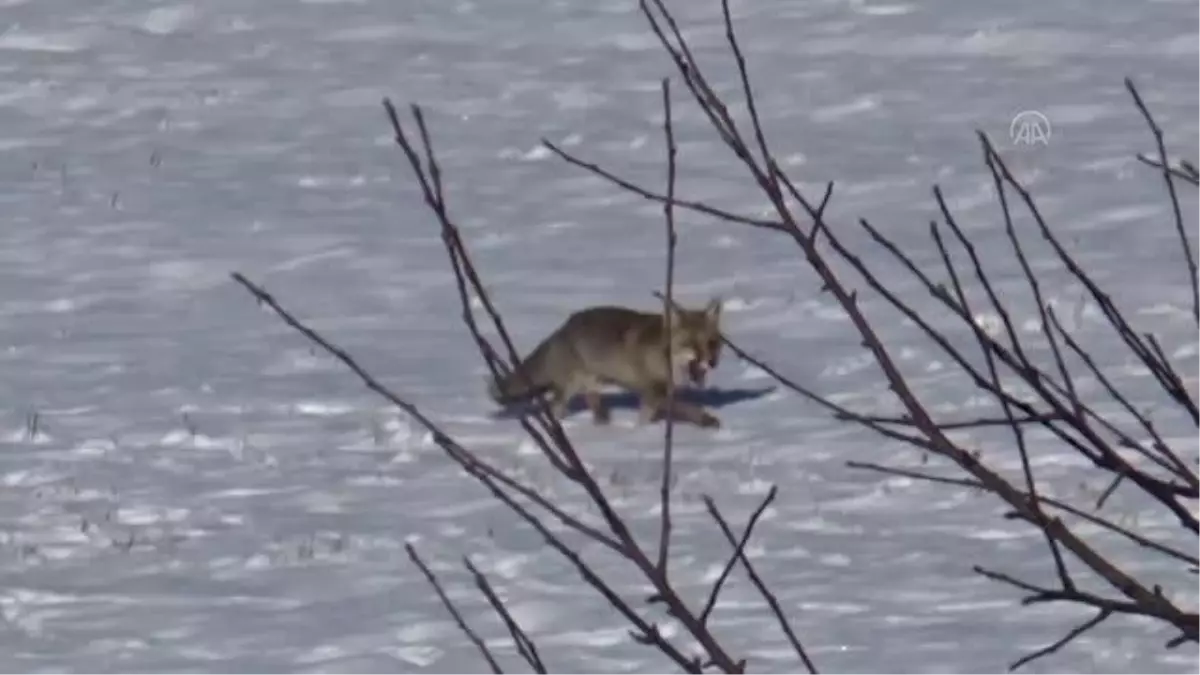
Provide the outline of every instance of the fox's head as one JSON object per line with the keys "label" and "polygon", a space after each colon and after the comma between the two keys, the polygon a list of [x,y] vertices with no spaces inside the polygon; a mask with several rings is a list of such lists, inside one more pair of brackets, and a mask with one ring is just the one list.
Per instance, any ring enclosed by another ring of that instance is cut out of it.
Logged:
{"label": "fox's head", "polygon": [[670,311],[672,351],[678,365],[686,366],[688,378],[697,386],[703,386],[708,372],[718,366],[722,344],[720,325],[721,303],[719,299],[713,298],[704,309],[692,310],[677,307]]}

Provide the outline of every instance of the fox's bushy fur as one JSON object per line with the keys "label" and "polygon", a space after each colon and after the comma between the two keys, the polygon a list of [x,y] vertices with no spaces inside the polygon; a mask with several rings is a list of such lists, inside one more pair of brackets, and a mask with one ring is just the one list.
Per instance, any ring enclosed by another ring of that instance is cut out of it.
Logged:
{"label": "fox's bushy fur", "polygon": [[[648,423],[670,412],[680,419],[705,427],[719,427],[719,420],[698,405],[676,401],[671,411],[665,410],[670,372],[684,370],[692,383],[702,385],[707,372],[718,365],[721,346],[720,320],[721,302],[715,298],[702,310],[677,308],[667,313],[649,313],[618,306],[597,306],[575,312],[558,328],[533,349],[513,373],[489,384],[489,395],[498,403],[504,405],[549,393],[554,414],[561,418],[570,399],[582,393],[596,423],[607,423],[610,414],[599,395],[603,385],[615,385],[636,392],[641,398],[640,422]],[[667,320],[670,324],[673,364],[667,364]]]}

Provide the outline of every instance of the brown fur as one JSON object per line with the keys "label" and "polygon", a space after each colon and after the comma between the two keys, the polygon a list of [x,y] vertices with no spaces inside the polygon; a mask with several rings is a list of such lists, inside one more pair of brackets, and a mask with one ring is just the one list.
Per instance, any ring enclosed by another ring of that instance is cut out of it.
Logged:
{"label": "brown fur", "polygon": [[[666,411],[670,373],[666,357],[667,323],[663,315],[614,306],[598,306],[576,312],[536,347],[512,375],[490,385],[489,393],[497,403],[508,403],[549,392],[553,413],[561,418],[571,397],[582,394],[597,424],[607,423],[611,416],[599,393],[601,386],[612,384],[636,392],[641,398],[640,423],[659,420]],[[694,384],[702,384],[706,373],[718,364],[721,346],[720,331],[720,302],[714,299],[702,310],[676,309],[669,314],[673,357],[676,373],[683,367]],[[670,412],[678,419],[706,427],[719,427],[718,419],[698,405],[676,400]]]}

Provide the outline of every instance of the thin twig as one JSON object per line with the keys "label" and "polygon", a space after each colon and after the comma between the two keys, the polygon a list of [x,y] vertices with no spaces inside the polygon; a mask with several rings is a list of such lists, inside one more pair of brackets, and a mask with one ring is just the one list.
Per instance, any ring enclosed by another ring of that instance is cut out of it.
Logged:
{"label": "thin twig", "polygon": [[528,636],[511,614],[505,604],[498,596],[484,574],[478,570],[469,557],[463,556],[463,564],[471,574],[477,587],[500,617],[513,640],[517,651],[531,668],[537,673],[548,673],[535,644]]}
{"label": "thin twig", "polygon": [[583,169],[631,193],[661,204],[669,202],[676,207],[714,217],[729,222],[735,222],[770,230],[781,230],[784,226],[777,221],[740,215],[694,200],[670,199],[664,194],[658,193],[633,183],[593,163],[582,159],[546,139],[542,139],[542,145],[568,163]]}
{"label": "thin twig", "polygon": [[732,554],[718,577],[715,581],[700,616],[701,622],[706,622],[715,608],[722,587],[735,566],[744,555],[746,547],[753,533],[753,529],[773,498],[774,487],[768,495],[770,498],[764,499],[752,513],[743,531],[742,535],[735,545]]}
{"label": "thin twig", "polygon": [[428,582],[434,589],[442,603],[466,637],[476,646],[490,667],[492,672],[499,674],[504,672],[494,657],[486,643],[467,623],[445,592],[435,575],[422,560],[411,543],[406,543],[405,548],[410,558],[421,571]]}
{"label": "thin twig", "polygon": [[[1138,545],[1191,565],[1200,565],[1200,557],[1179,551],[1091,513],[1087,510],[1051,497],[1040,496],[1041,504],[1060,510],[1126,538]],[[846,462],[847,467],[874,471],[880,473],[930,482],[964,487],[976,490],[984,490],[985,486],[977,480],[937,475],[921,471],[851,460]],[[1014,512],[1014,517],[1020,517]]]}
{"label": "thin twig", "polygon": [[665,579],[668,573],[669,547],[672,527],[670,506],[671,478],[673,464],[674,414],[676,392],[673,339],[672,332],[675,313],[673,295],[676,245],[677,241],[674,212],[676,180],[676,161],[677,151],[674,138],[669,78],[662,80],[662,96],[664,116],[664,134],[667,153],[667,199],[663,205],[666,234],[666,274],[663,311],[667,370],[667,399],[664,429],[663,457],[660,493],[661,515],[657,571]]}
{"label": "thin twig", "polygon": [[[524,373],[517,367],[519,356],[506,328],[488,293],[484,290],[457,229],[450,219],[441,186],[440,171],[420,106],[412,106],[413,115],[419,128],[419,135],[425,145],[426,164],[422,165],[421,156],[409,138],[390,99],[384,98],[383,105],[397,144],[405,155],[421,188],[426,204],[438,219],[444,244],[454,272],[462,317],[485,361],[493,378],[500,378],[502,364],[479,328],[471,309],[468,286],[474,290],[500,337],[508,355],[509,362],[517,377],[524,377]],[[569,452],[573,449],[565,432],[543,402],[537,401],[535,420],[555,441],[555,446]],[[549,462],[569,477],[573,475],[548,441],[523,415],[519,423],[537,444]]]}
{"label": "thin twig", "polygon": [[[1200,186],[1200,173],[1194,165],[1185,160],[1181,160],[1178,167],[1166,167],[1171,175],[1186,181],[1194,186]],[[1161,170],[1164,166],[1158,161],[1140,153],[1136,155],[1136,159],[1142,163],[1153,168]]]}
{"label": "thin twig", "polygon": [[[772,154],[768,146],[758,112],[745,58],[740,47],[733,24],[729,0],[721,0],[722,17],[725,30],[726,40],[735,59],[744,98],[756,142],[762,157],[763,165],[770,167],[772,163]],[[781,199],[778,178],[779,173],[771,171],[769,175],[768,185],[773,192],[772,197],[776,199]]]}
{"label": "thin twig", "polygon": [[1171,202],[1176,231],[1180,239],[1189,274],[1189,282],[1192,293],[1192,307],[1194,320],[1200,325],[1200,282],[1196,261],[1183,219],[1178,196],[1171,172],[1162,129],[1155,120],[1146,105],[1131,78],[1126,77],[1125,84],[1154,137],[1161,171]]}
{"label": "thin twig", "polygon": [[1095,616],[1074,628],[1061,639],[1046,647],[1038,650],[1015,661],[1009,667],[1009,671],[1012,672],[1033,661],[1056,652],[1089,630],[1095,627],[1112,615],[1112,611],[1103,608]]}
{"label": "thin twig", "polygon": [[[745,553],[744,548],[739,548],[739,541],[711,497],[706,494],[703,498],[706,508],[721,530],[727,541],[734,549],[736,557],[746,571],[751,581],[767,603],[789,642],[810,673],[818,672],[791,626],[777,598],[761,578]],[[778,489],[773,485],[760,505],[759,510],[764,510],[775,498]]]}
{"label": "thin twig", "polygon": [[[986,164],[991,172],[1005,223],[1005,230],[1041,314],[1043,333],[1049,343],[1069,400],[1077,415],[1082,408],[1069,373],[1051,329],[1047,322],[1040,285],[1026,257],[1013,223],[1002,179],[994,167],[990,148],[985,141],[983,145]],[[1070,575],[1057,542],[1046,525],[1046,517],[1041,505],[1024,432],[1021,426],[1016,423],[1012,405],[1005,399],[1001,398],[1001,408],[1010,422],[1009,426],[1018,449],[1030,510],[1037,519],[1036,523],[1041,531],[1048,547],[1056,572],[1063,587],[1069,589],[1074,588],[1074,581]],[[993,384],[997,390],[1002,389],[995,359],[991,352],[981,343],[988,365]],[[1027,362],[1019,346],[1020,340],[1013,334],[1014,351]]]}
{"label": "thin twig", "polygon": [[[1054,413],[1039,414],[1020,416],[1013,419],[992,417],[981,417],[973,419],[948,422],[936,422],[937,427],[944,430],[972,429],[996,426],[1008,426],[1014,423],[1019,424],[1041,424],[1062,419],[1061,415]],[[865,415],[857,419],[867,419],[880,423],[907,426],[914,426],[913,420],[906,416],[877,416]]]}

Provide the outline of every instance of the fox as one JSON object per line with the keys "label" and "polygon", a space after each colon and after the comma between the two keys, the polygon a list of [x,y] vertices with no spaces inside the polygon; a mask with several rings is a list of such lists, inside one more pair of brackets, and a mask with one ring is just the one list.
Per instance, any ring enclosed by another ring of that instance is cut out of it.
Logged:
{"label": "fox", "polygon": [[[655,313],[618,306],[593,306],[574,312],[524,358],[510,375],[489,379],[488,392],[491,399],[502,406],[550,393],[550,410],[561,419],[571,398],[582,394],[596,425],[609,424],[612,415],[600,395],[601,386],[614,385],[640,395],[639,426],[657,421],[667,414],[704,428],[720,428],[719,419],[699,405],[678,400],[667,410],[669,380],[676,372],[696,386],[703,386],[710,371],[718,366],[722,344],[720,298],[712,298],[703,309],[687,309],[677,305],[668,311]],[[673,364],[667,364],[668,324]]]}

